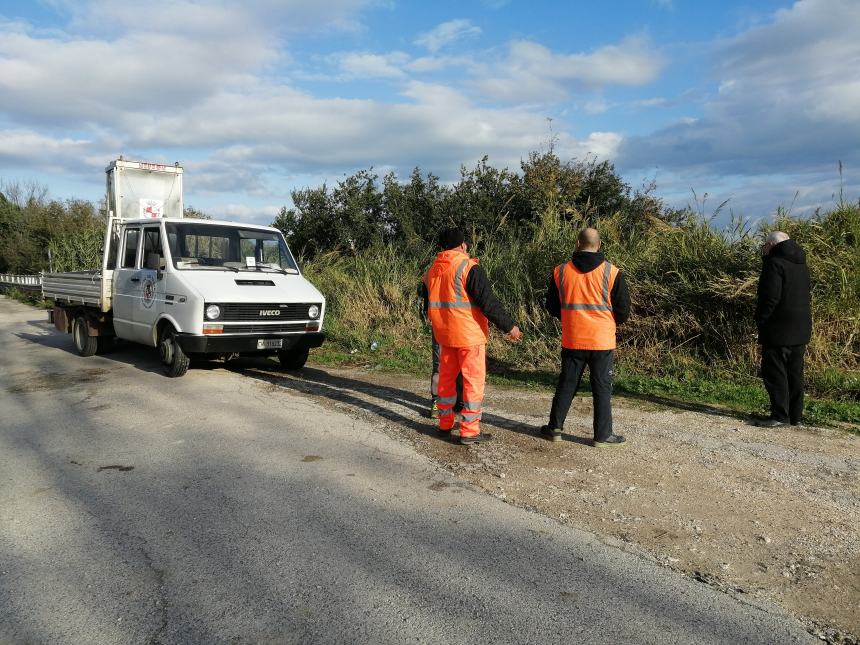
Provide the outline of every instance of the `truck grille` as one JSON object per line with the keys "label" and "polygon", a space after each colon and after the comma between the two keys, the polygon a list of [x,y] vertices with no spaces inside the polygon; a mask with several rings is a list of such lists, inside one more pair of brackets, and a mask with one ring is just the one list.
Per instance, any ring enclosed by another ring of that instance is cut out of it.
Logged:
{"label": "truck grille", "polygon": [[223,334],[240,333],[247,334],[252,333],[267,334],[278,333],[305,332],[305,323],[291,323],[289,324],[252,324],[230,325],[225,325],[223,329]]}
{"label": "truck grille", "polygon": [[[218,322],[245,321],[267,321],[272,322],[309,320],[307,313],[310,306],[314,304],[321,308],[321,303],[296,303],[290,304],[256,303],[232,303],[228,304],[220,304],[223,312]],[[262,310],[266,314],[260,314]]]}

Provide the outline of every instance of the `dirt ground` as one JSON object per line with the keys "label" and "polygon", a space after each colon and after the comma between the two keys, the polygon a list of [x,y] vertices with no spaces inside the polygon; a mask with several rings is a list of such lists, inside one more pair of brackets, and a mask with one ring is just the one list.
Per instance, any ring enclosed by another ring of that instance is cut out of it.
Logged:
{"label": "dirt ground", "polygon": [[487,387],[483,431],[493,434],[493,442],[465,448],[435,435],[435,422],[422,416],[428,382],[405,376],[366,371],[307,367],[300,376],[264,369],[269,386],[296,390],[355,414],[378,420],[381,429],[407,442],[459,477],[512,504],[531,509],[564,523],[591,531],[693,578],[740,596],[764,598],[780,604],[805,621],[812,633],[832,643],[858,643],[860,622],[860,437],[840,431],[809,428],[759,429],[717,410],[690,410],[636,400],[614,398],[614,429],[629,439],[623,448],[601,450],[591,447],[591,396],[576,398],[561,442],[552,443],[535,435],[535,429],[546,421],[552,392]]}

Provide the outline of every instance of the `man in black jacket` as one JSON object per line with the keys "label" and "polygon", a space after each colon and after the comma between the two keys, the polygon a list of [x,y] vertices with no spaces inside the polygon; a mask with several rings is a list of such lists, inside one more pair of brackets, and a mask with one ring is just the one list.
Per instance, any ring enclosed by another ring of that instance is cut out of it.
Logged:
{"label": "man in black jacket", "polygon": [[762,351],[761,371],[764,384],[770,399],[770,417],[757,421],[756,426],[775,427],[790,423],[795,426],[801,423],[803,407],[803,363],[806,346],[810,340],[812,327],[810,277],[804,250],[783,232],[771,232],[762,247],[763,265],[759,282],[755,318]]}
{"label": "man in black jacket", "polygon": [[[607,262],[601,250],[601,241],[597,230],[587,227],[579,235],[576,249],[570,261],[556,268],[549,281],[545,305],[548,312],[562,321],[561,370],[551,408],[549,423],[540,429],[540,434],[553,441],[560,441],[564,422],[586,366],[589,368],[594,410],[593,426],[595,447],[610,447],[624,445],[625,437],[613,433],[611,403],[616,324],[624,323],[630,315],[630,297],[623,274]],[[569,301],[562,305],[562,298]]]}

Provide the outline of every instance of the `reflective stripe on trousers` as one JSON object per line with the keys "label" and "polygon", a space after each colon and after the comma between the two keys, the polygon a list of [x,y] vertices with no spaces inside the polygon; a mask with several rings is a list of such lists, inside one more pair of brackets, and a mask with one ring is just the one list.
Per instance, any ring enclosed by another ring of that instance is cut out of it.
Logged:
{"label": "reflective stripe on trousers", "polygon": [[456,380],[458,372],[463,374],[463,413],[460,424],[460,433],[462,437],[479,435],[486,373],[486,359],[485,344],[467,347],[455,348],[443,346],[441,351],[439,381],[439,397],[438,401],[440,430],[447,431],[453,428],[455,419],[453,409],[456,399]]}

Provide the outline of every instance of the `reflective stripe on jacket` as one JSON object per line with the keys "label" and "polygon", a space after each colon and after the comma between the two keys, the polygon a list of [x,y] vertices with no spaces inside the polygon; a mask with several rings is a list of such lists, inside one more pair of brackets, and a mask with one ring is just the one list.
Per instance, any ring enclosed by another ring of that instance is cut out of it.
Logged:
{"label": "reflective stripe on jacket", "polygon": [[610,294],[619,270],[607,261],[597,268],[586,273],[579,271],[571,261],[559,266],[554,271],[555,284],[558,289],[561,305],[562,335],[562,347],[569,349],[592,350],[616,349],[616,326],[612,311]]}
{"label": "reflective stripe on jacket", "polygon": [[467,277],[471,269],[478,261],[457,250],[448,250],[439,253],[425,277],[429,297],[428,313],[436,340],[444,347],[467,347],[486,344],[488,336],[488,320],[479,307],[472,302],[466,288]]}

